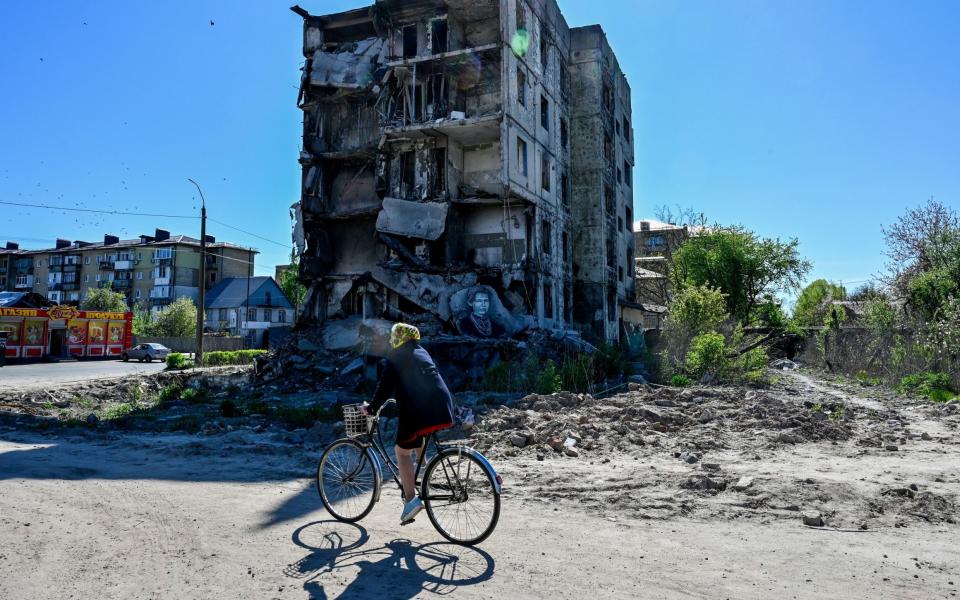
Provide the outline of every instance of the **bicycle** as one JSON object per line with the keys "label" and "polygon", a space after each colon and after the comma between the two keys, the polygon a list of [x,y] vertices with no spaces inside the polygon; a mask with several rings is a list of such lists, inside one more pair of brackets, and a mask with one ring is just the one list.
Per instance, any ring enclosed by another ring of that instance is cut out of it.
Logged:
{"label": "bicycle", "polygon": [[[488,460],[479,452],[461,444],[440,441],[435,433],[431,433],[418,454],[415,477],[426,512],[435,529],[450,542],[470,546],[480,543],[492,534],[499,520],[502,480]],[[323,451],[317,468],[316,486],[324,507],[338,521],[356,523],[368,515],[381,496],[383,477],[382,464],[386,464],[397,486],[401,487],[398,468],[387,452],[380,430],[381,411],[395,400],[390,399],[373,415],[365,415],[362,404],[343,405],[343,412],[346,437],[335,441]],[[435,453],[424,467],[425,456],[431,443]],[[425,475],[420,482],[421,469]]]}

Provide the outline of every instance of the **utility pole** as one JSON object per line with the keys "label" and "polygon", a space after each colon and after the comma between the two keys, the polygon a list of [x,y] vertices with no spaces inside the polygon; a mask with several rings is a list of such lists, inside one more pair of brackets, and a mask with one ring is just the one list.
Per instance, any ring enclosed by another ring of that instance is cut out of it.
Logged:
{"label": "utility pole", "polygon": [[207,259],[206,250],[206,236],[205,232],[206,224],[206,215],[205,200],[199,185],[193,179],[187,178],[191,183],[196,186],[202,200],[201,211],[200,254],[199,293],[199,303],[197,315],[195,366],[201,366],[203,355],[203,333],[205,313],[205,302],[206,268]]}

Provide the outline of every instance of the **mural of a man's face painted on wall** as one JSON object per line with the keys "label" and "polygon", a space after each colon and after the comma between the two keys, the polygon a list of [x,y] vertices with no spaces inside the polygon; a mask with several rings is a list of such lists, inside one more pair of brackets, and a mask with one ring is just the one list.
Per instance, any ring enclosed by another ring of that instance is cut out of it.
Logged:
{"label": "mural of a man's face painted on wall", "polygon": [[489,294],[484,291],[477,291],[473,294],[473,298],[470,304],[473,310],[472,313],[478,317],[485,317],[489,313],[490,303]]}

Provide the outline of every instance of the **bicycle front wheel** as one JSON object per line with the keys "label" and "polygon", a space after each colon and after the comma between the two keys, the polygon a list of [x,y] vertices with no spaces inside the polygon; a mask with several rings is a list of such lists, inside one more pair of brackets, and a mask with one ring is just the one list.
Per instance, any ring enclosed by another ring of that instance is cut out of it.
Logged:
{"label": "bicycle front wheel", "polygon": [[493,476],[476,457],[469,453],[454,449],[442,452],[434,457],[426,467],[421,494],[429,519],[440,534],[449,541],[464,545],[473,545],[481,542],[491,535],[498,521],[500,510],[500,497]]}
{"label": "bicycle front wheel", "polygon": [[369,514],[375,504],[381,482],[376,468],[366,449],[355,440],[344,439],[335,442],[326,449],[321,457],[317,471],[316,484],[323,505],[334,518],[340,521],[354,523]]}

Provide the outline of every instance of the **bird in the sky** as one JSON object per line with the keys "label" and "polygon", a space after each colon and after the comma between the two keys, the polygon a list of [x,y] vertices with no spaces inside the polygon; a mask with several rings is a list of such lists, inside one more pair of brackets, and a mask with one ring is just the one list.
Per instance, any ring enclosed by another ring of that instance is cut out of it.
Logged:
{"label": "bird in the sky", "polygon": [[215,24],[213,20],[210,20],[209,24],[211,25],[209,26],[214,26]]}

